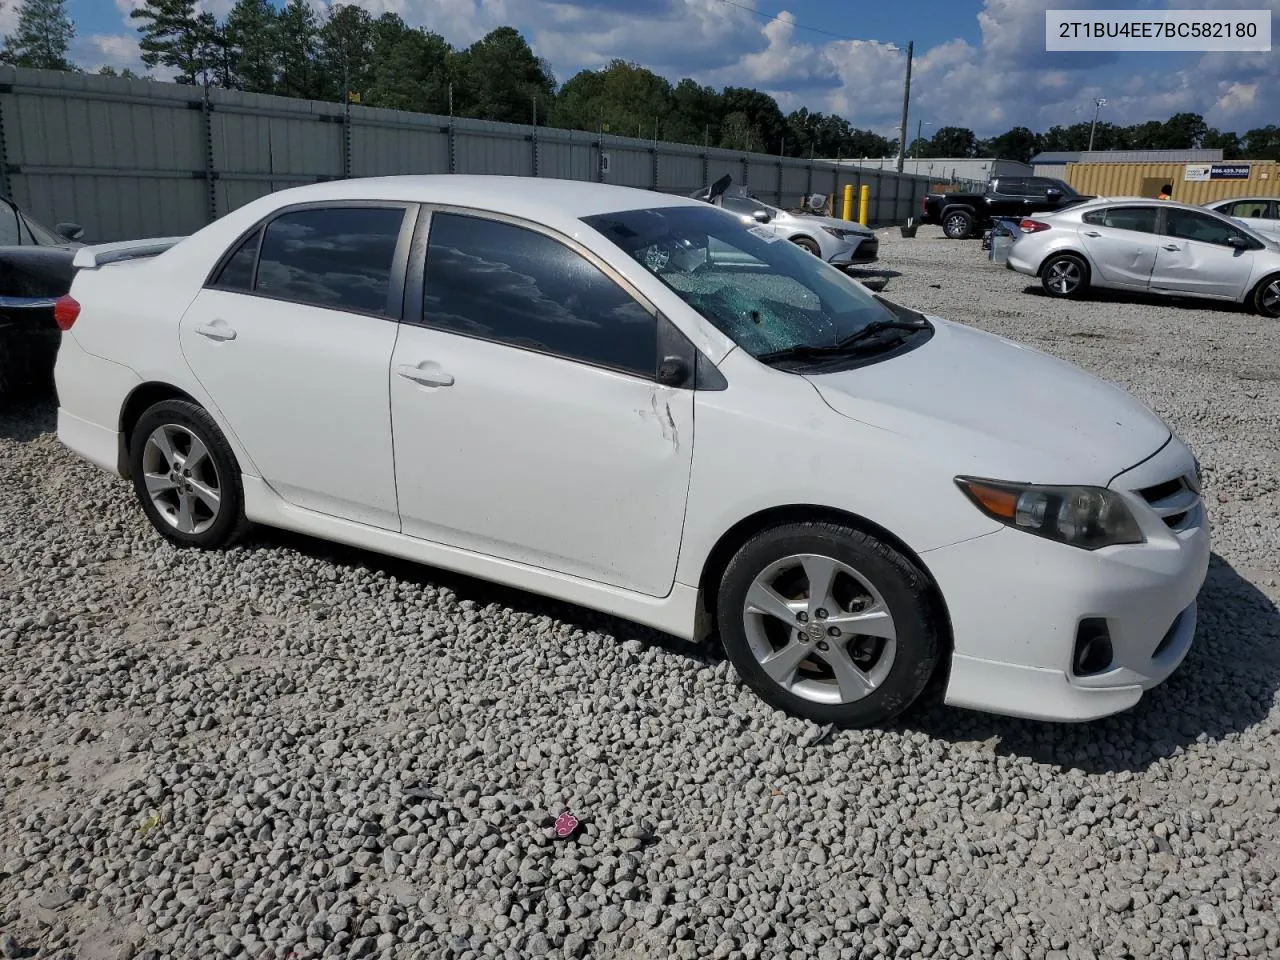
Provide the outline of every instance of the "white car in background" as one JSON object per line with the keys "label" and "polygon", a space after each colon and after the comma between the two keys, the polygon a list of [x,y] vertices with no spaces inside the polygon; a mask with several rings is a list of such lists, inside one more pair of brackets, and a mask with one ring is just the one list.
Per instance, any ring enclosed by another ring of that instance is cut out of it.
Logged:
{"label": "white car in background", "polygon": [[732,178],[727,175],[708,187],[693,194],[694,198],[713,204],[739,216],[748,226],[789,241],[839,268],[870,264],[878,259],[878,239],[873,230],[859,223],[809,212],[792,212],[764,202],[744,187],[732,184]]}
{"label": "white car in background", "polygon": [[1039,279],[1045,292],[1056,298],[1080,298],[1092,287],[1242,303],[1264,317],[1280,318],[1280,239],[1258,232],[1231,218],[1196,206],[1138,197],[1094,199],[1059,212],[1023,219],[1007,260],[1007,268]]}
{"label": "white car in background", "polygon": [[1280,197],[1245,197],[1227,199],[1204,204],[1205,208],[1238,220],[1251,229],[1274,236],[1280,235]]}
{"label": "white car in background", "polygon": [[[796,246],[697,200],[608,185],[531,178],[422,176],[339,181],[270,193],[184,239],[83,248],[72,290],[56,307],[64,338],[56,366],[60,442],[111,473],[128,478],[153,527],[176,545],[214,549],[235,541],[252,521],[419,561],[596,608],[693,640],[716,631],[740,677],[769,704],[812,720],[854,726],[883,723],[911,705],[940,668],[949,704],[1029,717],[1077,721],[1125,710],[1176,668],[1191,647],[1210,550],[1197,460],[1161,419],[1122,390],[1026,346],[893,304]],[[509,638],[493,635],[475,656],[503,658]]]}

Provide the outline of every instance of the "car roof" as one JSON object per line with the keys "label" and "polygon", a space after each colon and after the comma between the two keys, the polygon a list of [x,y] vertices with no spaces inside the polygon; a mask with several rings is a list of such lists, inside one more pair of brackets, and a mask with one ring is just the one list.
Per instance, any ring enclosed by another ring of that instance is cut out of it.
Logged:
{"label": "car roof", "polygon": [[497,211],[536,221],[554,221],[611,212],[649,207],[704,206],[704,201],[645,189],[586,181],[522,176],[447,174],[426,174],[360,178],[325,182],[287,189],[269,195],[279,205],[344,200],[398,200],[427,203],[439,203]]}

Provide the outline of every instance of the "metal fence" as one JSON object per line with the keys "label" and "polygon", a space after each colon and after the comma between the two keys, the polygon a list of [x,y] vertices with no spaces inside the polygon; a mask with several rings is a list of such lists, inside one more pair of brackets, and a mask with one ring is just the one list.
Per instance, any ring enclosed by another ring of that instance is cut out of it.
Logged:
{"label": "metal fence", "polygon": [[929,178],[806,160],[575,131],[429,115],[211,89],[147,81],[0,67],[0,188],[38,220],[50,225],[64,220],[82,224],[87,242],[186,234],[269,192],[302,184],[342,178],[421,173],[495,174],[598,181],[688,195],[727,172],[765,201],[792,208],[813,193],[831,194],[839,216],[844,185],[854,187],[854,218],[860,186],[870,186],[869,222],[874,226],[901,223],[918,212]]}

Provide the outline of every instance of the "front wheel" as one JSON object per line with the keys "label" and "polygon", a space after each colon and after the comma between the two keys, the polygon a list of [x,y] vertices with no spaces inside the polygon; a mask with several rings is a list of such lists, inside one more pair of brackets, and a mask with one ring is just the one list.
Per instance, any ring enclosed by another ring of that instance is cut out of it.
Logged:
{"label": "front wheel", "polygon": [[1041,270],[1041,281],[1043,289],[1051,296],[1058,298],[1078,298],[1087,290],[1089,281],[1088,266],[1080,257],[1070,254],[1061,254],[1052,257],[1045,262]]}
{"label": "front wheel", "polygon": [[907,709],[925,688],[939,659],[939,641],[934,619],[934,602],[925,576],[896,550],[857,530],[828,522],[805,522],[768,529],[748,541],[731,560],[723,576],[717,604],[719,631],[727,656],[744,682],[767,703],[791,714],[842,727],[863,727],[883,724]]}
{"label": "front wheel", "polygon": [[172,399],[159,402],[144,412],[131,433],[129,453],[132,480],[145,514],[159,533],[175,544],[183,547],[220,548],[234,543],[247,530],[238,465],[226,439],[206,410],[191,401]]}
{"label": "front wheel", "polygon": [[1280,273],[1266,278],[1257,285],[1252,300],[1254,311],[1263,316],[1274,319],[1280,319]]}
{"label": "front wheel", "polygon": [[820,256],[820,249],[818,244],[810,238],[801,236],[793,239],[792,242],[797,246],[816,256]]}

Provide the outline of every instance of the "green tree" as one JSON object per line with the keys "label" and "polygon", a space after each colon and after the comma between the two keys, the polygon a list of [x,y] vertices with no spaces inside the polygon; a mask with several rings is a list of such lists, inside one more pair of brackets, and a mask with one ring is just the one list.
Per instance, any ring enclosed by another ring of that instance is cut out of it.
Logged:
{"label": "green tree", "polygon": [[266,0],[238,0],[226,18],[224,31],[230,50],[235,84],[241,89],[255,93],[273,93],[277,86],[278,56],[275,33],[277,16],[275,8]]}
{"label": "green tree", "polygon": [[23,0],[19,8],[17,25],[14,33],[4,38],[3,61],[21,67],[67,71],[75,70],[68,57],[69,45],[75,34],[75,28],[65,9],[65,0]]}
{"label": "green tree", "polygon": [[1272,124],[1263,127],[1249,130],[1243,136],[1243,156],[1248,159],[1261,160],[1280,160],[1280,126]]}
{"label": "green tree", "polygon": [[667,138],[667,119],[670,109],[671,87],[665,79],[637,64],[616,59],[599,71],[582,71],[567,82],[556,97],[550,116],[551,122],[559,126],[590,130],[605,128],[618,135],[652,137],[656,123],[660,138]]}
{"label": "green tree", "polygon": [[671,91],[670,104],[663,139],[699,145],[718,143],[720,138],[720,123],[724,112],[722,95],[713,88],[686,78],[677,83]]}
{"label": "green tree", "polygon": [[226,34],[212,13],[205,12],[198,15],[195,56],[200,82],[206,86],[217,86],[228,89],[235,87],[233,49]]}
{"label": "green tree", "polygon": [[440,35],[409,27],[397,33],[391,24],[384,24],[375,39],[376,56],[373,61],[369,82],[367,103],[392,109],[439,114],[447,113],[452,49]]}
{"label": "green tree", "polygon": [[[721,95],[725,116],[721,134],[721,144],[732,149],[749,149],[769,153],[777,153],[781,147],[786,130],[786,120],[774,99],[769,95],[750,88],[725,87]],[[742,114],[741,118],[734,119],[731,130],[728,119],[735,114]],[[749,148],[737,145],[746,142],[750,142],[755,145]]]}
{"label": "green tree", "polygon": [[279,66],[276,93],[287,97],[313,99],[323,94],[317,60],[319,45],[319,22],[308,0],[289,0],[278,16],[273,31]]}
{"label": "green tree", "polygon": [[202,26],[196,14],[194,0],[147,0],[130,13],[130,18],[136,22],[142,35],[139,45],[143,63],[150,68],[165,67],[173,70],[179,83],[194,84],[198,82],[201,69],[199,57]]}
{"label": "green tree", "polygon": [[918,155],[913,149],[912,155],[927,158],[966,158],[978,156],[978,142],[974,133],[966,127],[942,126],[931,137],[922,141]]}
{"label": "green tree", "polygon": [[537,58],[522,35],[512,27],[501,27],[492,31],[457,56],[455,106],[461,104],[460,112],[475,118],[520,123],[531,123],[535,100],[540,104],[538,112],[541,123],[545,118],[554,98],[554,79],[547,70],[544,62]]}
{"label": "green tree", "polygon": [[367,99],[375,62],[374,21],[368,12],[354,3],[331,4],[320,30],[319,45],[320,73],[326,88],[326,99],[344,101],[349,93],[359,94],[363,103]]}
{"label": "green tree", "polygon": [[984,141],[980,145],[979,153],[986,157],[1015,160],[1026,163],[1040,150],[1041,137],[1025,126],[1017,126],[997,136]]}
{"label": "green tree", "polygon": [[1227,131],[1219,131],[1210,127],[1202,140],[1201,146],[1208,149],[1222,149],[1224,158],[1230,160],[1242,158],[1242,140],[1236,133]]}

